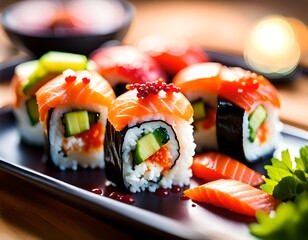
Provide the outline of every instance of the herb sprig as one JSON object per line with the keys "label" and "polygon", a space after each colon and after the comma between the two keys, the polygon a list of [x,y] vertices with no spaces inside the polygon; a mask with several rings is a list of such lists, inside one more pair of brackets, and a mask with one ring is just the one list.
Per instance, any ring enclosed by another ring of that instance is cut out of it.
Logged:
{"label": "herb sprig", "polygon": [[304,191],[308,191],[308,145],[301,148],[299,152],[299,157],[295,158],[295,162],[292,162],[290,154],[288,150],[282,151],[281,156],[281,160],[274,158],[271,159],[272,165],[266,165],[265,168],[267,171],[268,178],[265,178],[265,184],[261,185],[261,189],[266,192],[273,195],[274,197],[283,201],[294,200],[297,195]]}

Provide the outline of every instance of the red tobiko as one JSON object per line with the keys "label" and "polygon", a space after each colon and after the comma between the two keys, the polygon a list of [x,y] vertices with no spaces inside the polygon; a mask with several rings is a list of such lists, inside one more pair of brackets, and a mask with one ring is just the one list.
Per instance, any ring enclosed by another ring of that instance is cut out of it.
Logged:
{"label": "red tobiko", "polygon": [[166,92],[167,93],[180,92],[180,88],[175,86],[173,83],[168,84],[166,83],[161,79],[158,80],[153,82],[141,83],[128,84],[126,87],[128,90],[132,90],[136,89],[138,93],[137,92],[137,97],[140,98],[144,99],[145,98],[150,94],[158,94],[161,90]]}
{"label": "red tobiko", "polygon": [[76,80],[77,76],[75,75],[69,75],[65,77],[65,81],[68,83],[74,82]]}
{"label": "red tobiko", "polygon": [[90,78],[86,77],[83,77],[82,79],[83,83],[88,84],[90,83]]}

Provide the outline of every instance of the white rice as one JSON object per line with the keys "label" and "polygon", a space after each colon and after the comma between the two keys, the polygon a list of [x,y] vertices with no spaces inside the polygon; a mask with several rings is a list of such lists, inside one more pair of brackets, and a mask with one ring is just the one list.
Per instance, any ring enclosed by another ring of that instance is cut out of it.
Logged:
{"label": "white rice", "polygon": [[[161,187],[164,188],[170,188],[174,185],[184,186],[189,184],[192,173],[190,167],[192,163],[192,158],[194,154],[195,145],[193,141],[193,128],[188,122],[180,118],[173,116],[168,116],[160,114],[152,116],[145,116],[138,121],[134,121],[129,124],[130,129],[127,132],[124,138],[122,150],[123,168],[123,177],[126,187],[132,192],[139,192],[147,189],[152,192]],[[135,149],[137,141],[144,133],[152,132],[159,127],[163,127],[167,129],[170,139],[166,146],[167,146],[172,168],[162,174],[162,167],[151,162],[145,161],[140,164],[134,166],[133,161],[132,153]],[[144,123],[136,126],[135,125],[139,123]]]}
{"label": "white rice", "polygon": [[13,108],[13,111],[16,118],[18,131],[19,131],[22,141],[30,145],[36,146],[40,146],[40,147],[44,146],[45,142],[44,134],[43,125],[40,121],[34,125],[31,124],[30,119],[28,115],[25,102],[27,100],[23,101],[19,107],[20,108]]}
{"label": "white rice", "polygon": [[[102,144],[99,148],[91,149],[88,152],[84,151],[84,147],[85,143],[82,138],[76,138],[75,136],[67,137],[67,139],[64,135],[65,131],[61,118],[64,113],[74,110],[82,109],[99,113],[100,117],[98,121],[102,124],[103,128],[103,133],[105,132],[107,117],[107,107],[95,105],[80,105],[76,106],[62,106],[54,109],[50,117],[48,139],[49,137],[51,161],[62,170],[69,169],[76,170],[78,166],[85,168],[104,168],[105,164],[104,159],[104,141],[105,137],[104,133],[100,137]],[[64,154],[63,149],[66,149]]]}
{"label": "white rice", "polygon": [[[278,109],[272,105],[268,102],[257,102],[252,106],[252,110],[244,113],[243,126],[242,125],[243,131],[243,147],[246,158],[250,163],[257,160],[261,157],[271,153],[275,149],[279,143],[281,139],[280,128],[281,124],[279,120]],[[264,143],[260,143],[259,139],[256,137],[254,142],[250,142],[249,137],[248,118],[255,108],[261,104],[265,107],[268,114],[265,122],[268,126],[267,139]]]}

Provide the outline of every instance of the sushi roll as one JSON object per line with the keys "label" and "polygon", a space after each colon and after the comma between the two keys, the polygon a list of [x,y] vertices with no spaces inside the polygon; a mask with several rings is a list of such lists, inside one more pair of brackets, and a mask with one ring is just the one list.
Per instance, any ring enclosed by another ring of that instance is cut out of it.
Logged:
{"label": "sushi roll", "polygon": [[218,102],[218,91],[221,81],[221,72],[224,66],[218,63],[207,62],[209,63],[199,63],[193,64],[183,69],[177,73],[173,79],[173,83],[177,86],[181,88],[182,93],[186,96],[191,103],[194,110],[194,120],[193,124],[194,128],[194,137],[196,145],[196,152],[199,153],[210,150],[218,150],[218,146],[216,134],[216,114]]}
{"label": "sushi roll", "polygon": [[210,150],[217,150],[231,157],[244,162],[252,162],[272,155],[280,138],[280,124],[278,114],[280,105],[278,92],[272,84],[262,76],[240,68],[229,68],[218,63],[207,63],[193,64],[181,70],[173,79],[173,83],[182,89],[183,94],[190,100],[194,110],[194,136],[197,147],[195,152],[199,153]]}
{"label": "sushi roll", "polygon": [[15,73],[13,77],[11,86],[13,94],[15,97],[15,101],[13,106],[13,110],[17,121],[17,124],[22,142],[32,145],[39,146],[44,146],[44,138],[43,127],[39,120],[37,104],[35,94],[36,91],[47,82],[59,74],[68,67],[78,70],[86,69],[87,65],[87,59],[85,56],[76,54],[53,52],[49,52],[41,57],[39,60],[34,60],[19,64],[15,69]]}
{"label": "sushi roll", "polygon": [[272,155],[277,145],[281,139],[280,131],[281,127],[278,114],[280,106],[279,95],[275,87],[266,79],[262,76],[240,68],[224,68],[221,74],[222,79],[218,94],[218,105],[216,119],[217,138],[219,151],[239,160],[244,161],[253,162]]}
{"label": "sushi roll", "polygon": [[192,120],[193,110],[190,103],[177,87],[167,84],[162,81],[156,81],[145,84],[132,84],[128,86],[128,91],[116,98],[112,105],[108,114],[107,135],[108,140],[105,145],[106,175],[108,179],[119,187],[123,187],[132,192],[138,192],[147,190],[153,192],[159,188],[170,188],[174,185],[184,186],[190,183],[190,179],[192,175],[191,167],[195,146],[193,139],[193,133]]}
{"label": "sushi roll", "polygon": [[125,86],[130,83],[142,83],[151,82],[156,80],[160,78],[165,80],[165,75],[156,61],[146,54],[139,50],[135,46],[122,45],[120,46],[114,46],[110,47],[102,48],[94,52],[90,57],[97,66],[97,72],[103,76],[110,83],[116,94],[118,96],[126,91]]}
{"label": "sushi roll", "polygon": [[85,168],[104,168],[104,146],[107,115],[111,103],[115,98],[115,94],[109,83],[96,72],[82,71],[74,71],[69,69],[47,83],[36,92],[40,121],[43,122],[47,143],[47,148],[48,154],[53,164],[62,170],[69,169],[76,170],[78,166]]}
{"label": "sushi roll", "polygon": [[158,62],[162,69],[166,72],[167,76],[171,79],[182,69],[196,63],[208,62],[209,58],[205,52],[202,47],[195,45],[190,44],[186,39],[178,37],[173,39],[162,36],[147,36],[139,40],[136,44],[137,48],[149,55]]}

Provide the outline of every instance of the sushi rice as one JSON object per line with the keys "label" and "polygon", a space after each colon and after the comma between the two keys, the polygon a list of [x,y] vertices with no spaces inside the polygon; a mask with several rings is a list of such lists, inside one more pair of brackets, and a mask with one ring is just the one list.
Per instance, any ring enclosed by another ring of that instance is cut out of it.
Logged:
{"label": "sushi rice", "polygon": [[26,105],[24,100],[18,108],[13,108],[13,112],[17,122],[17,127],[22,140],[24,142],[30,145],[36,146],[40,146],[40,147],[44,146],[45,141],[44,136],[43,123],[39,122],[34,125],[31,124],[29,116],[27,112]]}
{"label": "sushi rice", "polygon": [[[55,108],[52,112],[48,125],[48,139],[50,146],[50,152],[51,158],[55,165],[59,167],[61,170],[70,169],[77,170],[78,165],[84,168],[104,168],[105,164],[104,159],[104,135],[103,133],[100,138],[103,144],[99,148],[91,149],[87,152],[83,150],[85,143],[82,138],[78,138],[74,136],[69,137],[65,137],[65,131],[64,126],[62,121],[62,117],[64,113],[79,109],[82,110],[86,110],[96,112],[100,115],[98,122],[102,124],[104,134],[106,125],[107,107],[90,104],[87,105],[69,106],[63,106]],[[63,151],[65,148],[65,152]]]}
{"label": "sushi rice", "polygon": [[[259,157],[265,156],[271,153],[277,146],[281,140],[282,137],[280,133],[282,129],[282,125],[280,121],[279,122],[278,108],[274,107],[270,102],[255,102],[250,111],[244,111],[242,130],[243,128],[243,145],[244,153],[248,162],[253,162],[257,160],[261,158]],[[266,119],[265,123],[268,127],[267,138],[266,142],[261,143],[257,137],[254,142],[249,141],[249,135],[248,120],[249,116],[260,103],[264,106],[268,114]]]}
{"label": "sushi rice", "polygon": [[[139,192],[147,189],[152,192],[159,188],[170,188],[174,185],[184,186],[189,184],[192,176],[191,166],[195,148],[195,144],[193,140],[193,128],[190,123],[178,117],[159,114],[150,116],[146,116],[130,123],[129,128],[124,138],[122,150],[123,168],[123,177],[126,187],[132,192]],[[135,166],[133,164],[132,151],[134,151],[138,140],[142,135],[153,131],[160,127],[167,129],[170,140],[166,145],[169,153],[170,161],[170,169],[162,174],[162,167],[151,162],[145,161]]]}

